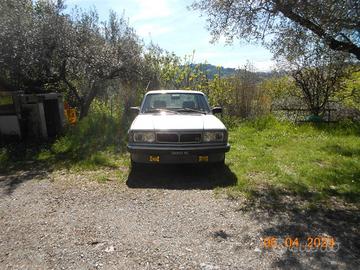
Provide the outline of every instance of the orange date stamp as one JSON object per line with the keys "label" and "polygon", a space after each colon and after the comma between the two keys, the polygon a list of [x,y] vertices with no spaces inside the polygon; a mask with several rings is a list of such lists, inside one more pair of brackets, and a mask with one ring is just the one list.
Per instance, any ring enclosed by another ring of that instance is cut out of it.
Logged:
{"label": "orange date stamp", "polygon": [[334,237],[328,236],[308,236],[304,238],[295,237],[289,236],[282,238],[274,236],[268,236],[261,239],[260,244],[263,249],[287,249],[291,251],[298,252],[314,252],[318,251],[323,252],[337,252],[340,246]]}

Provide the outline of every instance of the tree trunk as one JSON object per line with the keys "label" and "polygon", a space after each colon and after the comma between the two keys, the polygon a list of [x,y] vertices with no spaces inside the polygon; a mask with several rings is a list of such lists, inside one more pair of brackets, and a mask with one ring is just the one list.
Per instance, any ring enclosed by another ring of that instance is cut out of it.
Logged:
{"label": "tree trunk", "polygon": [[96,96],[98,92],[99,88],[99,84],[98,83],[94,83],[87,94],[82,101],[82,102],[80,106],[80,113],[79,120],[80,120],[87,116],[92,102]]}
{"label": "tree trunk", "polygon": [[134,105],[134,101],[136,97],[136,88],[135,84],[130,82],[131,83],[124,83],[124,88],[125,86],[128,90],[129,95],[124,102],[124,110],[121,119],[121,123],[120,123],[122,131],[123,132],[125,132],[130,118],[128,117],[131,115],[130,111],[130,107]]}
{"label": "tree trunk", "polygon": [[88,114],[91,103],[87,102],[83,102],[85,103],[82,103],[80,107],[80,111],[79,120],[80,120],[87,116]]}

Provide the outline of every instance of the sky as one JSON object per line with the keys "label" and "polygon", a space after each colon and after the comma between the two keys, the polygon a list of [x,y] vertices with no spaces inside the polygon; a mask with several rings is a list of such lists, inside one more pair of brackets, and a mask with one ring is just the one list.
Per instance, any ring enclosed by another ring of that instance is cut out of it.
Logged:
{"label": "sky", "polygon": [[210,32],[206,29],[207,25],[205,14],[202,17],[199,11],[190,10],[186,7],[190,6],[193,0],[67,0],[66,3],[68,12],[76,6],[82,9],[87,10],[95,7],[98,12],[101,21],[107,20],[110,9],[119,14],[123,14],[129,21],[130,26],[134,28],[138,34],[144,41],[147,44],[151,41],[166,50],[172,52],[181,57],[192,55],[195,50],[193,63],[202,63],[206,62],[218,66],[236,68],[244,66],[247,61],[251,62],[257,71],[270,71],[274,64],[271,53],[266,49],[259,45],[249,44],[244,41],[234,40],[233,45],[226,45],[224,37],[214,44],[210,44],[211,38]]}

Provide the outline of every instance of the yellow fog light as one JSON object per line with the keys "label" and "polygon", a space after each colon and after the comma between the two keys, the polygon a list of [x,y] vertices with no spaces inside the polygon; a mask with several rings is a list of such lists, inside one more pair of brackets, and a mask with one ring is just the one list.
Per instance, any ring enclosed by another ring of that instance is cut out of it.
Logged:
{"label": "yellow fog light", "polygon": [[149,156],[149,161],[152,162],[160,162],[160,157],[158,156]]}
{"label": "yellow fog light", "polygon": [[208,162],[208,156],[198,156],[198,161],[201,162]]}

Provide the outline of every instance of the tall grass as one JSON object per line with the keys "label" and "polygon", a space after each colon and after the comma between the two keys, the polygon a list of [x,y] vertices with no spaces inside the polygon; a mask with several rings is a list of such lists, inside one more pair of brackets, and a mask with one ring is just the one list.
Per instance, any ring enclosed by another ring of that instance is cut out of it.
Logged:
{"label": "tall grass", "polygon": [[[80,121],[74,127],[69,127],[64,136],[61,137],[52,144],[50,150],[50,157],[57,160],[61,160],[71,166],[81,168],[94,168],[98,166],[116,167],[122,163],[124,156],[126,141],[127,127],[121,127],[121,114],[117,111],[111,113],[109,108],[106,104],[99,102],[94,102],[89,115]],[[38,157],[41,159],[41,155]]]}
{"label": "tall grass", "polygon": [[110,113],[109,107],[105,103],[95,102],[92,106],[89,115],[77,123],[73,126],[68,126],[63,135],[59,137],[52,142],[45,142],[40,144],[31,142],[11,143],[6,145],[0,149],[0,168],[5,169],[8,165],[17,163],[24,164],[24,161],[37,161],[42,164],[48,166],[52,166],[82,169],[94,169],[100,166],[104,167],[114,167],[119,166],[125,162],[124,157],[127,127],[120,127],[120,116],[119,112]]}

